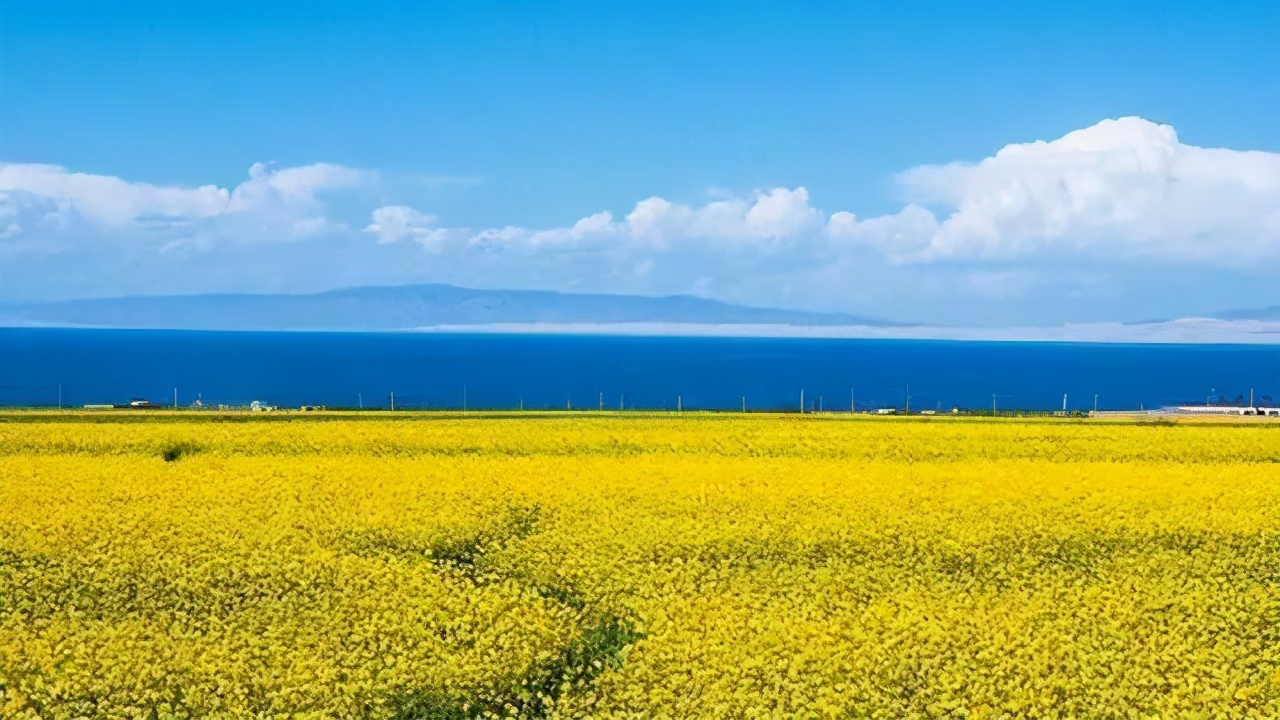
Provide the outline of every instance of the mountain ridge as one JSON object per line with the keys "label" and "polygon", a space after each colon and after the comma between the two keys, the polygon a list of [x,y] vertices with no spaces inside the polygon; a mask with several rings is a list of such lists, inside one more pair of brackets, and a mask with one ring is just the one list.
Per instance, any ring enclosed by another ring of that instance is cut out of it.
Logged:
{"label": "mountain ridge", "polygon": [[1247,309],[1239,309],[1220,312],[1210,316],[1216,319],[1227,320],[1246,320],[1269,321],[1280,321],[1280,305],[1273,305],[1267,307]]}
{"label": "mountain ridge", "polygon": [[751,324],[896,327],[906,324],[850,314],[751,307],[686,295],[650,296],[566,293],[535,290],[485,290],[442,284],[349,287],[306,294],[234,293],[121,297],[0,304],[0,326],[59,326],[137,329],[392,331],[447,325],[479,325],[503,323],[624,323],[645,322],[727,325]]}

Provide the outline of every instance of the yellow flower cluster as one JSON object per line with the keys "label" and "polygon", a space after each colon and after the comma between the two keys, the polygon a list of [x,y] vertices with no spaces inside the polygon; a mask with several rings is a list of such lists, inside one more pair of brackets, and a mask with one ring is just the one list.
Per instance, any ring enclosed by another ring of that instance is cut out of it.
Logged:
{"label": "yellow flower cluster", "polygon": [[761,717],[1069,717],[1280,716],[1280,424],[1149,425],[1074,421],[583,415],[520,418],[429,415],[242,419],[213,415],[67,415],[0,417],[0,717]]}

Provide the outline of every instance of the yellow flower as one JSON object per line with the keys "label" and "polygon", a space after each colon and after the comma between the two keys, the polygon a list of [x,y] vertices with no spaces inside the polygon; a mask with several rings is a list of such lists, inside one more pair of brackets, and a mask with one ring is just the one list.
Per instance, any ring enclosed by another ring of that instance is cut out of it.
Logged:
{"label": "yellow flower", "polygon": [[0,715],[7,717],[261,716],[342,717],[820,717],[1194,715],[1280,717],[1280,424],[1160,426],[1027,420],[894,420],[696,415],[652,418],[568,413],[516,419],[450,415],[248,420],[210,415],[94,416],[0,416]]}

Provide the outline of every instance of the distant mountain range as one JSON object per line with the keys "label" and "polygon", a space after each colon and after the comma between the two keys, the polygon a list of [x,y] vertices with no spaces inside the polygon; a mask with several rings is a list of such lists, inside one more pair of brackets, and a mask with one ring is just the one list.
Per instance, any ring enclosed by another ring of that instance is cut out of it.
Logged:
{"label": "distant mountain range", "polygon": [[128,297],[0,304],[0,327],[64,327],[142,329],[286,331],[391,331],[724,336],[1101,342],[1223,343],[1280,343],[1280,306],[1218,313],[1208,318],[1189,318],[1130,323],[1089,323],[1042,327],[951,327],[900,323],[857,315],[749,307],[689,296],[653,297],[532,291],[467,289],[442,283],[404,286],[350,288],[311,294],[224,294]]}
{"label": "distant mountain range", "polygon": [[1226,311],[1212,315],[1215,319],[1232,320],[1280,321],[1280,305],[1274,305],[1269,307],[1253,309]]}
{"label": "distant mountain range", "polygon": [[556,325],[642,323],[709,325],[850,326],[896,327],[901,324],[855,315],[747,307],[689,296],[650,297],[597,294],[574,294],[544,291],[479,290],[439,284],[353,288],[303,295],[267,294],[227,294],[127,297],[0,305],[0,326],[52,326],[153,329],[390,331],[455,326],[507,324],[543,324]]}

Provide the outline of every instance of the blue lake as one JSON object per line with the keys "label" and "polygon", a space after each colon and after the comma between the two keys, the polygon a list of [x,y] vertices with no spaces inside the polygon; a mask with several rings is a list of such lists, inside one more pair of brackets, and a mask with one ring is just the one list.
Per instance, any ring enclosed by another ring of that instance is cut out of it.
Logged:
{"label": "blue lake", "polygon": [[802,389],[808,406],[847,411],[852,397],[859,410],[911,403],[912,409],[991,408],[993,395],[998,408],[1060,410],[1065,393],[1069,409],[1091,409],[1096,395],[1100,409],[1130,409],[1248,397],[1250,390],[1280,403],[1280,346],[1166,345],[924,341],[346,333],[205,332],[0,328],[0,405],[55,406],[60,396],[64,406],[126,402],[134,396],[171,404],[175,386],[182,406],[200,397],[205,404],[246,404],[254,400],[282,406],[387,407],[394,391],[398,408],[461,408],[482,409],[597,408],[675,408],[678,399],[686,409],[740,409],[743,398],[750,409],[796,409]]}

